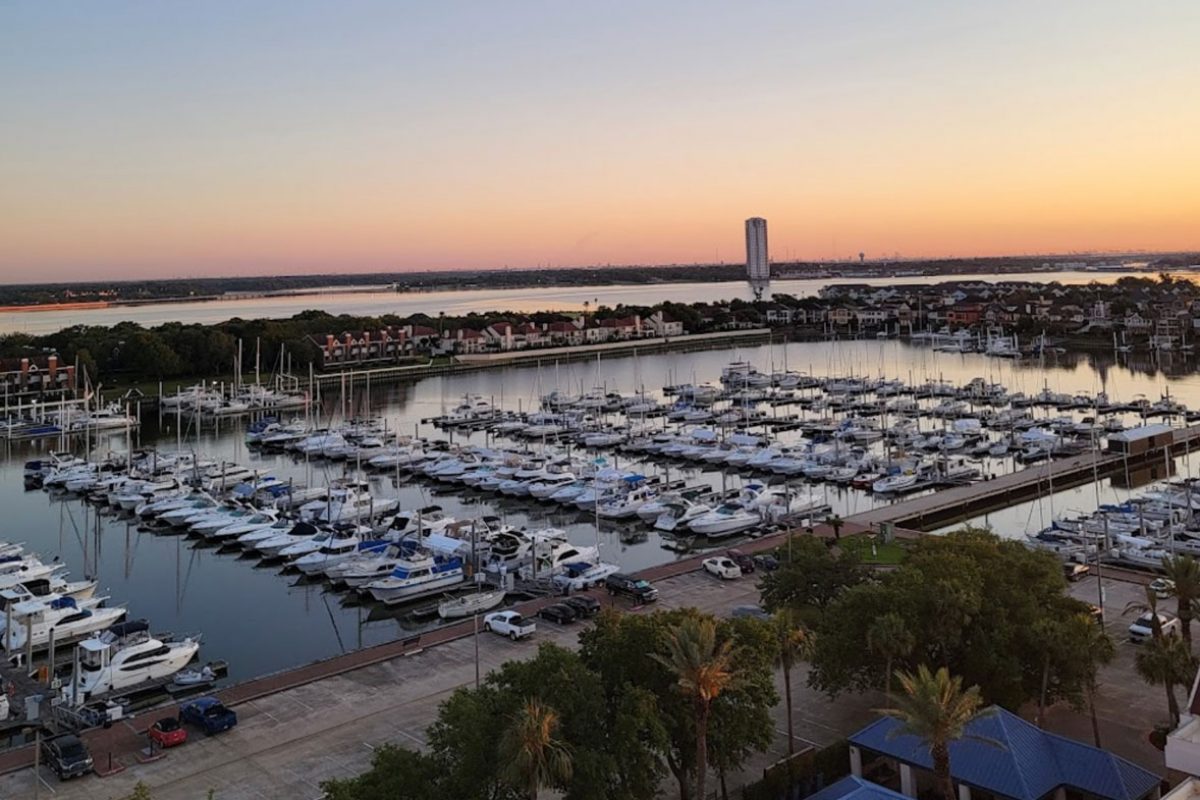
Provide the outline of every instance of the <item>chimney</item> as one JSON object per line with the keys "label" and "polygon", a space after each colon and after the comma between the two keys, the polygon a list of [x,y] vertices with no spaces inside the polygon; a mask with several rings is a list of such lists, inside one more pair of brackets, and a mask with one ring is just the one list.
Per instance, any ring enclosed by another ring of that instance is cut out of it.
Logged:
{"label": "chimney", "polygon": [[58,369],[58,356],[55,354],[51,354],[48,358],[48,371],[51,385],[56,385],[56,381]]}
{"label": "chimney", "polygon": [[30,363],[28,358],[22,358],[20,364],[20,386],[24,389],[28,384],[28,379]]}

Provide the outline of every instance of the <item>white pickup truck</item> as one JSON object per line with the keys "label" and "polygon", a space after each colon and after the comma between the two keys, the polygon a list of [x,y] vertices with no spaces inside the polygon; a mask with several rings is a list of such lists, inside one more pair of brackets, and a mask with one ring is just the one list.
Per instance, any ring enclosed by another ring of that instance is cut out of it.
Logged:
{"label": "white pickup truck", "polygon": [[520,613],[513,611],[500,611],[489,614],[484,617],[484,630],[508,637],[514,641],[530,636],[536,631],[536,623],[525,619]]}

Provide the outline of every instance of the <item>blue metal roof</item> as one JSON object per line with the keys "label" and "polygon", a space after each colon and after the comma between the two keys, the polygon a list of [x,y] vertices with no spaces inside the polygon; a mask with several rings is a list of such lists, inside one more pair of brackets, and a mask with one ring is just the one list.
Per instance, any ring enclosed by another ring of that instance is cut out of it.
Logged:
{"label": "blue metal roof", "polygon": [[[1039,800],[1060,786],[1070,787],[1107,800],[1140,800],[1160,782],[1158,776],[1106,751],[1044,731],[1000,707],[993,707],[967,726],[967,736],[950,744],[951,769],[954,780],[1017,800]],[[927,770],[932,770],[932,761],[927,747],[915,736],[895,733],[902,724],[894,718],[884,717],[851,736],[851,743]]]}
{"label": "blue metal roof", "polygon": [[890,789],[854,776],[848,776],[835,783],[809,796],[806,800],[912,800],[904,795]]}

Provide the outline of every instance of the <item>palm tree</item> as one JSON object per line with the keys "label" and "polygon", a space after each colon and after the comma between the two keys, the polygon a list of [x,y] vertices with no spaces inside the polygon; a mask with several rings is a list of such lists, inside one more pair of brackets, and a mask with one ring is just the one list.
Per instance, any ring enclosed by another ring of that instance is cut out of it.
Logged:
{"label": "palm tree", "polygon": [[1139,617],[1144,614],[1149,614],[1151,618],[1151,627],[1153,639],[1160,639],[1163,633],[1158,613],[1158,598],[1156,592],[1148,586],[1145,586],[1145,602],[1133,601],[1127,604],[1124,610],[1125,615],[1135,614]]}
{"label": "palm tree", "polygon": [[775,613],[772,619],[778,647],[777,660],[783,671],[788,735],[788,755],[794,754],[795,737],[794,733],[791,671],[796,662],[805,657],[811,648],[812,634],[802,624],[793,610],[785,607]]}
{"label": "palm tree", "polygon": [[893,667],[896,659],[904,659],[911,655],[916,645],[916,641],[903,618],[895,612],[889,612],[873,620],[867,632],[867,646],[870,651],[885,660],[884,683],[885,692],[890,702],[892,685]]}
{"label": "palm tree", "polygon": [[572,759],[569,746],[558,737],[559,717],[556,710],[531,697],[526,701],[504,733],[500,743],[500,754],[504,764],[503,776],[518,791],[525,791],[529,800],[535,800],[543,787],[564,784],[570,780],[573,770]]}
{"label": "palm tree", "polygon": [[655,658],[675,675],[678,687],[682,694],[692,702],[696,732],[695,799],[702,800],[706,797],[705,790],[707,767],[707,732],[712,703],[733,681],[732,660],[732,643],[728,640],[718,642],[715,622],[711,618],[687,617],[674,626],[666,635],[666,655],[655,654]]}
{"label": "palm tree", "polygon": [[841,528],[844,524],[844,520],[837,514],[833,514],[826,518],[826,523],[832,528],[834,535],[835,541],[839,541]]}
{"label": "palm tree", "polygon": [[1099,667],[1109,663],[1115,655],[1115,645],[1098,620],[1088,614],[1079,614],[1073,623],[1082,626],[1081,653],[1085,659],[1085,670],[1084,687],[1089,707],[1095,745],[1098,748],[1102,747],[1095,700],[1098,689],[1098,679]]}
{"label": "palm tree", "polygon": [[1179,724],[1179,708],[1174,689],[1178,685],[1186,685],[1194,676],[1197,664],[1191,654],[1188,644],[1179,637],[1171,636],[1159,636],[1146,643],[1135,655],[1135,670],[1151,686],[1163,685],[1166,691],[1169,716],[1173,728]]}
{"label": "palm tree", "polygon": [[1200,564],[1190,555],[1163,557],[1162,566],[1167,578],[1174,583],[1170,593],[1177,600],[1177,614],[1180,621],[1183,638],[1190,646],[1191,642],[1190,626],[1194,611],[1200,598]]}
{"label": "palm tree", "polygon": [[920,665],[915,673],[898,672],[897,676],[904,693],[898,698],[895,707],[881,711],[902,723],[894,729],[891,735],[912,735],[921,739],[929,748],[935,775],[941,787],[944,800],[956,800],[950,768],[949,744],[966,736],[966,726],[982,714],[982,700],[979,689],[976,685],[964,690],[961,677],[951,677],[947,669],[942,667],[932,674],[925,665]]}

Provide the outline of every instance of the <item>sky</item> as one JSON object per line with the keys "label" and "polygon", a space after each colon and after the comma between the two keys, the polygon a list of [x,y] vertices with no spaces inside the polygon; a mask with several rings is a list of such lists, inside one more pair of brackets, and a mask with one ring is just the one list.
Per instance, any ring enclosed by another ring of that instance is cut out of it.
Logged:
{"label": "sky", "polygon": [[0,282],[320,272],[743,261],[745,217],[768,218],[772,260],[970,255],[1200,248],[1200,2],[1086,0],[986,3],[924,0],[536,1],[205,0],[201,2],[0,0]]}

